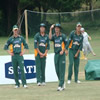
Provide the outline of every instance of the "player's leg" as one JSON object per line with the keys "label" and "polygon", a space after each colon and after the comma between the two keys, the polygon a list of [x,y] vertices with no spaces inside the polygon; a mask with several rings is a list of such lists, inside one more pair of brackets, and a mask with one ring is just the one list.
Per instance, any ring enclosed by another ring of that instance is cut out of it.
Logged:
{"label": "player's leg", "polygon": [[59,54],[55,54],[54,58],[55,68],[58,79],[59,79]]}
{"label": "player's leg", "polygon": [[46,57],[45,57],[41,59],[41,82],[44,83],[45,83],[45,71],[46,61]]}
{"label": "player's leg", "polygon": [[73,69],[72,71],[74,59],[74,54],[73,50],[70,49],[69,52],[69,61],[68,74],[68,80],[70,81],[72,77]]}
{"label": "player's leg", "polygon": [[13,56],[12,57],[12,63],[14,74],[15,83],[17,83],[15,85],[19,87],[20,85],[18,78],[18,63],[16,57],[16,55],[15,55]]}
{"label": "player's leg", "polygon": [[66,65],[65,58],[65,54],[61,55],[60,54],[59,61],[59,73],[60,79],[59,86],[62,87],[63,87],[65,78],[65,66],[66,68],[65,63]]}
{"label": "player's leg", "polygon": [[75,82],[78,82],[78,77],[79,67],[80,57],[79,59],[80,53],[77,58],[74,59],[74,70]]}
{"label": "player's leg", "polygon": [[35,58],[36,62],[36,71],[37,83],[39,83],[40,85],[41,81],[41,65],[40,56],[38,54]]}
{"label": "player's leg", "polygon": [[24,70],[24,60],[23,56],[17,55],[18,63],[18,64],[20,68],[21,74],[21,78],[23,86],[26,85],[26,78]]}

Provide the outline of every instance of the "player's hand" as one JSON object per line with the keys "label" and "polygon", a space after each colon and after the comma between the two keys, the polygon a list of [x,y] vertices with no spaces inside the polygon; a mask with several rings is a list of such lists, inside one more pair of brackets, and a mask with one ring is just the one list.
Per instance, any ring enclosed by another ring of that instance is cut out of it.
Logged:
{"label": "player's hand", "polygon": [[68,54],[68,50],[65,50],[66,57]]}
{"label": "player's hand", "polygon": [[9,54],[12,56],[14,56],[14,53],[10,52]]}
{"label": "player's hand", "polygon": [[12,52],[9,51],[11,50],[7,50],[8,54],[11,54],[9,55],[14,56],[14,53]]}
{"label": "player's hand", "polygon": [[56,24],[52,24],[50,28],[51,29],[53,29],[55,25]]}
{"label": "player's hand", "polygon": [[64,52],[62,51],[64,50],[60,51],[60,55],[63,55]]}
{"label": "player's hand", "polygon": [[77,58],[78,56],[77,52],[74,57]]}
{"label": "player's hand", "polygon": [[40,57],[44,56],[43,53],[39,52]]}
{"label": "player's hand", "polygon": [[91,40],[91,37],[89,35],[89,40]]}
{"label": "player's hand", "polygon": [[24,52],[22,52],[21,51],[20,56],[23,56],[24,54]]}
{"label": "player's hand", "polygon": [[40,58],[43,58],[45,56],[40,56]]}

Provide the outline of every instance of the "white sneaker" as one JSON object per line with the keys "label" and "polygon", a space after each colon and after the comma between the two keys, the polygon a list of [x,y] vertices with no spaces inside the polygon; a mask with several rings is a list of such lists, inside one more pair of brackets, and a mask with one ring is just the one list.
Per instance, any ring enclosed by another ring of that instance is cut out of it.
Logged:
{"label": "white sneaker", "polygon": [[81,83],[78,79],[76,83],[80,84]]}
{"label": "white sneaker", "polygon": [[57,91],[61,91],[65,89],[62,87],[58,87]]}
{"label": "white sneaker", "polygon": [[38,86],[42,86],[41,85],[40,81],[39,83],[37,83]]}
{"label": "white sneaker", "polygon": [[67,83],[70,84],[71,82],[71,80],[68,80]]}
{"label": "white sneaker", "polygon": [[25,88],[28,88],[28,86],[26,85],[22,86]]}
{"label": "white sneaker", "polygon": [[45,86],[47,84],[44,82],[42,82],[42,85]]}
{"label": "white sneaker", "polygon": [[16,89],[20,87],[17,85],[13,88],[17,88]]}

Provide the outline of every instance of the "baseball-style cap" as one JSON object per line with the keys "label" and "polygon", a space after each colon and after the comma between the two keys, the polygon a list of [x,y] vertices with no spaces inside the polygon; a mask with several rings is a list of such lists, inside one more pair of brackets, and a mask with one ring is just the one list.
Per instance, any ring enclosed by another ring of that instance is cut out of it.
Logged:
{"label": "baseball-style cap", "polygon": [[83,25],[79,22],[75,25],[77,26],[81,26]]}
{"label": "baseball-style cap", "polygon": [[46,29],[46,26],[43,22],[42,24],[41,22],[40,27],[45,27]]}
{"label": "baseball-style cap", "polygon": [[61,28],[61,24],[57,23],[56,22],[55,27],[57,27]]}
{"label": "baseball-style cap", "polygon": [[13,26],[13,30],[15,30],[19,28],[17,27],[19,26],[15,25]]}

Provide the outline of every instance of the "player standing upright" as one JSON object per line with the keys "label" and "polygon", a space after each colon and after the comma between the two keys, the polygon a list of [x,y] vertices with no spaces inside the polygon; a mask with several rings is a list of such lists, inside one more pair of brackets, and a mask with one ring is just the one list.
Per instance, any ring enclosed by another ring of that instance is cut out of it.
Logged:
{"label": "player standing upright", "polygon": [[[15,25],[13,27],[13,36],[10,37],[5,45],[4,49],[8,51],[7,52],[11,55],[12,59],[12,64],[14,72],[14,76],[16,84],[15,83],[15,88],[19,88],[20,86],[20,84],[18,80],[18,65],[20,67],[21,73],[21,77],[22,83],[24,88],[27,88],[26,81],[26,79],[24,71],[24,60],[23,55],[25,52],[25,50],[26,49],[28,49],[28,46],[24,38],[18,34],[18,30],[19,32],[18,27],[19,26]],[[10,45],[12,49],[11,48],[11,52],[8,48]],[[25,49],[24,48],[24,51],[23,49],[23,45]]]}
{"label": "player standing upright", "polygon": [[45,72],[46,60],[46,56],[48,51],[50,47],[49,42],[49,38],[47,34],[45,33],[46,29],[46,25],[43,23],[41,23],[40,26],[40,32],[37,33],[34,38],[34,42],[35,54],[36,65],[36,69],[37,83],[38,86],[45,85],[46,85],[45,80]]}
{"label": "player standing upright", "polygon": [[74,69],[75,81],[76,83],[80,83],[80,81],[78,79],[79,66],[80,58],[79,59],[80,55],[80,50],[82,50],[83,44],[83,37],[80,30],[82,25],[79,23],[77,23],[76,28],[77,29],[71,32],[69,37],[68,44],[66,47],[67,50],[69,46],[69,61],[68,76],[68,84],[72,83],[71,82],[72,75],[73,71],[72,72],[73,68],[72,70],[73,67],[73,63],[74,65]]}
{"label": "player standing upright", "polygon": [[[58,88],[57,91],[61,91],[64,90],[65,86],[64,88],[65,73],[66,62],[65,55],[65,45],[67,44],[67,40],[65,34],[64,35],[61,31],[61,26],[59,23],[57,24],[54,25],[54,24],[50,27],[49,38],[50,40],[54,42],[54,51],[55,53],[54,60],[56,72],[59,82]],[[52,31],[54,27],[55,31],[55,32],[52,36]],[[68,53],[66,50],[66,55]]]}

